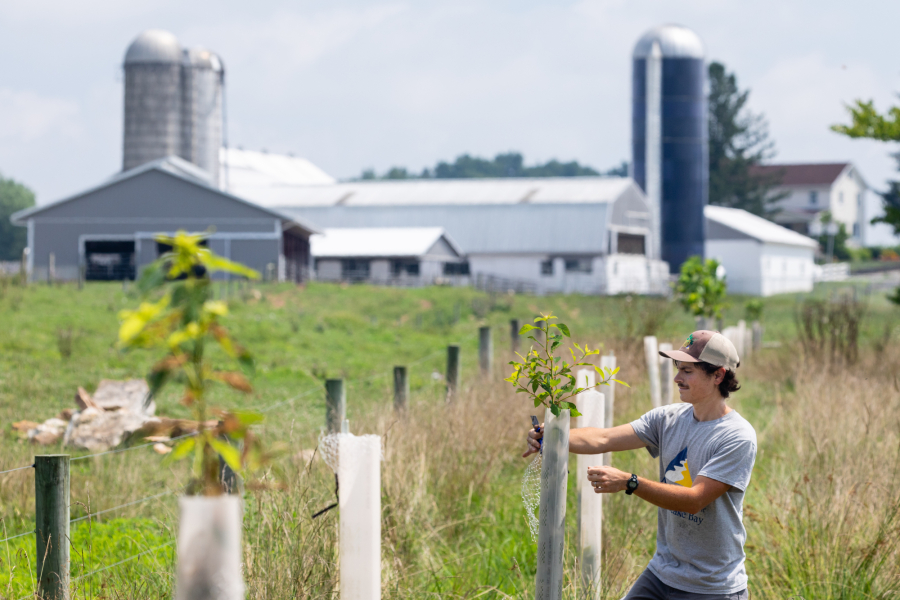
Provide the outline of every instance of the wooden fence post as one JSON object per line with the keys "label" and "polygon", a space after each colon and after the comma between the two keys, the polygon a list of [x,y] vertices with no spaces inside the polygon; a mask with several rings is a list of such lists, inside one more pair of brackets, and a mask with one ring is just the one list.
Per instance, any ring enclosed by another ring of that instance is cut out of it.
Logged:
{"label": "wooden fence post", "polygon": [[394,408],[398,411],[404,411],[407,407],[409,395],[409,385],[406,366],[395,366],[393,370],[394,398]]}
{"label": "wooden fence post", "polygon": [[[605,419],[606,427],[614,427],[614,414],[616,383],[611,381],[609,384],[603,387],[603,393],[605,397]],[[601,356],[600,363],[601,367],[615,370],[616,366],[616,358],[611,350],[610,355]],[[611,466],[612,453],[604,453],[604,465]]]}
{"label": "wooden fence post", "polygon": [[70,457],[66,455],[44,455],[35,457],[35,497],[37,572],[39,597],[44,600],[67,600],[69,591],[70,535]]}
{"label": "wooden fence post", "polygon": [[49,255],[48,264],[48,274],[47,281],[48,285],[52,285],[56,277],[56,266],[55,253],[51,252]]}
{"label": "wooden fence post", "polygon": [[[667,405],[673,403],[674,383],[674,365],[671,359],[659,355],[660,384],[661,392],[661,403]],[[672,351],[673,347],[671,343],[661,343],[659,346],[659,351]]]}
{"label": "wooden fence post", "polygon": [[518,319],[510,319],[510,332],[511,350],[514,355],[519,349],[519,331],[521,328]]}
{"label": "wooden fence post", "polygon": [[342,423],[346,417],[346,396],[343,379],[328,379],[325,384],[326,390],[326,427],[328,433],[338,433],[341,431]]}
{"label": "wooden fence post", "polygon": [[449,401],[453,399],[459,388],[460,382],[459,362],[460,356],[460,345],[448,345],[447,350],[446,385],[446,399]]}
{"label": "wooden fence post", "polygon": [[479,328],[479,365],[482,376],[488,376],[492,373],[493,353],[491,331],[490,326],[484,326]]}
{"label": "wooden fence post", "polygon": [[565,541],[566,494],[568,471],[568,455],[570,420],[570,410],[562,410],[559,417],[554,416],[548,407],[545,411],[541,474],[541,488],[539,513],[538,556],[535,586],[535,600],[562,600],[563,564]]}
{"label": "wooden fence post", "polygon": [[659,359],[657,339],[655,336],[645,336],[644,343],[645,357],[649,380],[650,394],[652,406],[654,408],[661,406],[661,396],[659,372]]}

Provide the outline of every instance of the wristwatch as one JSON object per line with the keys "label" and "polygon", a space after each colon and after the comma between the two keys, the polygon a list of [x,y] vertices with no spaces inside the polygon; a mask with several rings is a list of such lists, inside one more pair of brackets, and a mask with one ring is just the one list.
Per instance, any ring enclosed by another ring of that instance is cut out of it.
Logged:
{"label": "wristwatch", "polygon": [[625,491],[626,495],[632,495],[638,487],[639,483],[636,474],[632,474],[629,480],[626,484],[626,489]]}

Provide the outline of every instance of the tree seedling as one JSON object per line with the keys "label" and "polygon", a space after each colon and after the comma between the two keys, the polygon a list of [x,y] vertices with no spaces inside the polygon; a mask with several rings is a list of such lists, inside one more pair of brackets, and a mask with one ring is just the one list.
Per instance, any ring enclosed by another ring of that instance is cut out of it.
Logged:
{"label": "tree seedling", "polygon": [[[539,340],[532,334],[527,337],[534,342],[526,355],[515,353],[522,361],[510,361],[514,372],[504,380],[511,383],[516,389],[516,393],[524,393],[532,398],[535,407],[542,405],[550,409],[553,416],[559,416],[561,410],[569,409],[572,417],[582,415],[569,399],[586,390],[614,382],[630,387],[626,383],[613,377],[619,370],[619,366],[614,369],[601,367],[585,361],[588,356],[599,355],[600,349],[591,350],[586,344],[583,348],[573,341],[574,349],[570,348],[571,364],[553,353],[562,345],[564,338],[570,338],[570,330],[564,323],[551,323],[558,319],[550,313],[542,315],[534,319],[535,325],[525,324],[519,331],[520,335],[536,331],[543,332]],[[594,386],[578,387],[576,376],[572,369],[577,366],[593,367],[601,379]]]}

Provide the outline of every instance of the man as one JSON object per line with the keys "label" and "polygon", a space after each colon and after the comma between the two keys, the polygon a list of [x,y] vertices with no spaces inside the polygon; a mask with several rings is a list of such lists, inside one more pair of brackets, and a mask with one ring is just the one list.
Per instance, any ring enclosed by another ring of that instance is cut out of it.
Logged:
{"label": "man", "polygon": [[[660,457],[659,481],[647,479],[606,466],[588,468],[587,478],[599,494],[624,491],[658,507],[657,549],[648,566],[622,600],[744,600],[748,598],[744,545],[746,533],[742,523],[742,504],[756,456],[757,445],[755,429],[725,402],[731,393],[740,389],[735,373],[740,361],[734,345],[718,332],[696,331],[689,336],[680,350],[659,353],[675,361],[677,372],[675,379],[682,402],[653,409],[632,423],[606,429],[588,428],[572,429],[569,439],[570,453],[595,454],[646,448],[654,458]],[[529,448],[524,457],[539,451],[542,432],[531,430],[528,435]]]}

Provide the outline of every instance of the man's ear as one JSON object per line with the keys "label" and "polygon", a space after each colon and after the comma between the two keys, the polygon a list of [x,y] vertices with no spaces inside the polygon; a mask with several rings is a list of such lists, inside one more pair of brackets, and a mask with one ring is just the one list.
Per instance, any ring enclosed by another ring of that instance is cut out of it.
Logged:
{"label": "man's ear", "polygon": [[715,373],[715,383],[717,386],[723,382],[726,374],[726,367],[720,367]]}

